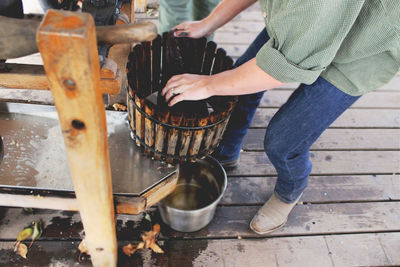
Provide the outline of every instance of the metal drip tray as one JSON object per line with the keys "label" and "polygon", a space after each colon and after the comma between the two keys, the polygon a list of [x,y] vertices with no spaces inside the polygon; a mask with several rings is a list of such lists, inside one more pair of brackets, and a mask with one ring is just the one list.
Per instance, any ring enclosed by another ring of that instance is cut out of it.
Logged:
{"label": "metal drip tray", "polygon": [[[28,104],[0,103],[0,131],[4,144],[4,158],[0,165],[0,188],[14,188],[18,189],[60,191],[73,192],[73,185],[69,170],[64,144],[55,107],[49,106]],[[107,121],[108,140],[112,177],[113,193],[117,195],[134,196],[139,196],[175,173],[177,168],[172,165],[152,159],[142,154],[140,150],[130,136],[126,113],[111,111],[106,111]]]}

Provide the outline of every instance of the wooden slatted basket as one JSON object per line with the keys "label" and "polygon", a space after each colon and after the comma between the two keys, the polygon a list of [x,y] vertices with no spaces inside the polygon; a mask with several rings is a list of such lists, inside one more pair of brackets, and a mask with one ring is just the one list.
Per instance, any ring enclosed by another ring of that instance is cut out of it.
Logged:
{"label": "wooden slatted basket", "polygon": [[129,88],[127,96],[128,110],[131,133],[138,146],[143,148],[144,152],[158,160],[164,160],[170,163],[176,163],[182,161],[193,161],[197,158],[202,158],[211,153],[218,144],[222,136],[236,101],[236,97],[213,97],[200,101],[186,101],[179,103],[171,108],[166,104],[164,99],[159,93],[171,76],[178,74],[187,73],[206,75],[215,74],[232,68],[233,61],[222,48],[217,49],[217,45],[212,41],[207,43],[205,38],[196,39],[188,38],[175,38],[172,33],[165,33],[151,42],[147,42],[136,45],[129,57],[128,68],[128,76]]}

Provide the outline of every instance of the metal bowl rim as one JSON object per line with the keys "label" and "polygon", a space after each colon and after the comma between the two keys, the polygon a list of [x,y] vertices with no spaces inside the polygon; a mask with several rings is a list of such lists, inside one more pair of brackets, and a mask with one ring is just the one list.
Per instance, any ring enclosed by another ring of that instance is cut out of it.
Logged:
{"label": "metal bowl rim", "polygon": [[204,207],[199,209],[189,210],[185,210],[173,208],[164,204],[162,200],[160,203],[160,205],[164,206],[164,207],[169,209],[174,212],[179,213],[189,214],[192,213],[196,213],[207,210],[208,209],[219,202],[222,198],[226,190],[227,186],[227,175],[225,170],[220,163],[220,162],[213,157],[209,155],[205,159],[209,158],[215,163],[216,163],[218,167],[222,170],[222,173],[224,177],[224,185],[221,192],[220,196],[218,198],[208,205]]}

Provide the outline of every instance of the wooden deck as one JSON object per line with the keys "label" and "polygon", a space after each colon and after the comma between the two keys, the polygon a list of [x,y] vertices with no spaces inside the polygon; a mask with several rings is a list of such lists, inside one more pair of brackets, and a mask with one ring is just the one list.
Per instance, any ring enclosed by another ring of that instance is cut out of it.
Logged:
{"label": "wooden deck", "polygon": [[[311,155],[313,168],[308,187],[300,201],[291,214],[285,227],[265,237],[259,236],[250,231],[248,224],[257,210],[271,195],[276,177],[276,172],[262,150],[263,135],[268,122],[297,86],[292,84],[266,93],[244,143],[240,166],[235,170],[228,172],[228,188],[213,220],[208,227],[194,233],[178,233],[163,224],[156,208],[152,208],[149,213],[153,223],[161,223],[160,245],[167,253],[159,254],[144,250],[136,253],[129,258],[119,251],[119,266],[317,266],[375,266],[400,265],[400,76],[396,76],[392,82],[380,89],[364,96],[340,117],[319,139],[312,147]],[[80,261],[82,266],[91,265],[87,257],[79,259],[78,244],[83,235],[79,213],[39,210],[33,215],[27,214],[18,208],[0,208],[0,266],[72,266]],[[254,5],[216,33],[215,39],[220,47],[224,47],[232,57],[238,57],[263,27],[262,17],[257,5]],[[18,232],[35,219],[42,219],[46,227],[43,235],[30,250],[26,261],[11,251]],[[118,215],[117,220],[117,233],[120,246],[140,240],[140,232],[150,230],[150,223],[142,215],[134,216]],[[12,93],[3,90],[0,94],[0,99],[26,98],[26,92]],[[36,102],[51,103],[51,98],[44,92],[34,92]]]}

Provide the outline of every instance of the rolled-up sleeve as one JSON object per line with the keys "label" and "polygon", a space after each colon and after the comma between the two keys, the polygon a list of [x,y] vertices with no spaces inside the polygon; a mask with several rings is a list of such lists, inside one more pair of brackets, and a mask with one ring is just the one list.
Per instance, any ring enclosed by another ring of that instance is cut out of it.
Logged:
{"label": "rolled-up sleeve", "polygon": [[260,50],[256,56],[256,61],[258,66],[267,73],[276,79],[284,83],[297,82],[308,84],[313,83],[333,60],[343,41],[346,37],[350,30],[355,24],[356,19],[362,8],[365,0],[337,0],[333,1],[321,0],[290,0],[286,1],[273,1],[267,5],[267,1],[260,1],[263,11],[267,14],[266,19],[267,30],[270,36],[269,40]]}

